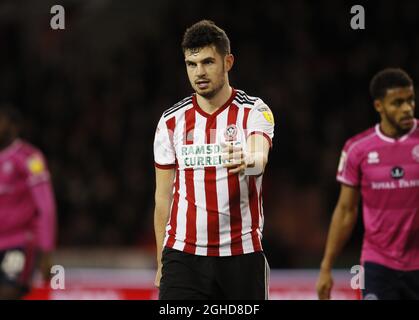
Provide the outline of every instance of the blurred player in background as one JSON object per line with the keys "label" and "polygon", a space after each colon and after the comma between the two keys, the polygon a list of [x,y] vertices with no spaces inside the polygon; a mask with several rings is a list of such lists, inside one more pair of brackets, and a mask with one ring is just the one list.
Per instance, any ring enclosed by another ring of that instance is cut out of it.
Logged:
{"label": "blurred player in background", "polygon": [[229,85],[228,74],[233,65],[234,58],[230,51],[229,39],[223,30],[210,21],[203,20],[186,30],[182,45],[188,76],[195,94],[184,99],[163,113],[157,127],[154,146],[156,174],[156,190],[155,227],[158,269],[155,284],[160,287],[159,299],[267,299],[269,270],[261,243],[263,220],[262,197],[262,175],[267,162],[274,131],[273,116],[268,106],[259,98],[249,96],[241,90],[234,89]]}
{"label": "blurred player in background", "polygon": [[0,299],[20,299],[30,290],[32,276],[38,264],[45,279],[50,275],[50,252],[54,249],[56,222],[56,213],[54,197],[49,175],[44,157],[40,151],[18,137],[20,121],[20,116],[16,109],[11,106],[0,105]]}
{"label": "blurred player in background", "polygon": [[361,257],[365,272],[365,288],[362,292],[364,299],[419,299],[419,136],[418,121],[414,118],[415,98],[413,82],[407,73],[399,69],[385,69],[374,76],[369,87],[375,108],[382,120],[376,126],[348,140],[342,152],[336,180],[342,183],[338,202],[333,215],[317,286],[319,299],[329,299],[333,283],[331,271],[336,258],[350,236],[357,219],[358,200],[362,197],[363,205],[363,218],[365,231]]}

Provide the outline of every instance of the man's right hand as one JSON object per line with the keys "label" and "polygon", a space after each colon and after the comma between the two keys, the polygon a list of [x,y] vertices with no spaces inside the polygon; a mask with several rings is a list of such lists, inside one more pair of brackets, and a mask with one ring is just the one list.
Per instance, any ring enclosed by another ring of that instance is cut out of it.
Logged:
{"label": "man's right hand", "polygon": [[331,295],[331,290],[333,286],[333,280],[331,270],[321,270],[318,279],[316,286],[317,290],[318,298],[321,300],[329,300]]}

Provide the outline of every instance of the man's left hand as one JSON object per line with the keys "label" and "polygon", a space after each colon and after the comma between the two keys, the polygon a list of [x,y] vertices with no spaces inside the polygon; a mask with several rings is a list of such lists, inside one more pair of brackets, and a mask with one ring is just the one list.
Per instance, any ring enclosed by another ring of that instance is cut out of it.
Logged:
{"label": "man's left hand", "polygon": [[251,160],[251,157],[245,155],[243,149],[241,145],[234,145],[230,143],[222,143],[221,145],[223,148],[223,161],[229,160],[223,164],[223,167],[229,169],[229,173],[233,174],[238,173],[242,173],[248,167],[254,166],[254,161]]}

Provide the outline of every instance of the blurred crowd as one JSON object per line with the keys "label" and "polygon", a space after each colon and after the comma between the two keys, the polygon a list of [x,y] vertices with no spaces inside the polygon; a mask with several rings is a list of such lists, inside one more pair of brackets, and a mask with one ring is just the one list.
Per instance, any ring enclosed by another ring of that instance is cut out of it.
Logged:
{"label": "blurred crowd", "polygon": [[[146,250],[153,250],[154,171],[152,145],[156,124],[163,111],[192,92],[186,76],[180,43],[185,28],[203,18],[211,19],[227,31],[236,60],[230,79],[232,85],[264,100],[273,110],[276,122],[274,145],[264,180],[264,202],[265,218],[264,245],[271,267],[317,267],[320,262],[329,222],[339,191],[335,176],[340,151],[347,138],[373,125],[378,119],[373,109],[368,91],[369,79],[380,69],[390,66],[406,68],[415,81],[419,74],[418,54],[419,50],[419,4],[413,1],[380,1],[380,6],[366,5],[366,29],[354,31],[350,26],[350,4],[340,1],[261,1],[246,3],[235,1],[171,1],[157,0],[147,4],[132,0],[62,1],[66,12],[66,30],[52,30],[49,25],[51,1],[0,1],[0,99],[12,101],[25,115],[23,137],[39,147],[46,154],[53,179],[59,212],[59,246],[88,247],[137,246]],[[347,251],[355,254],[347,258],[357,262],[362,233],[361,218]]]}

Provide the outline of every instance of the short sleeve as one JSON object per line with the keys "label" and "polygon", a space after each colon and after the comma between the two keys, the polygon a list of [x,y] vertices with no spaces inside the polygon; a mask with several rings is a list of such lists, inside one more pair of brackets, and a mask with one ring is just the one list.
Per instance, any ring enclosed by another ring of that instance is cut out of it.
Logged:
{"label": "short sleeve", "polygon": [[35,151],[30,154],[24,159],[24,169],[26,176],[28,185],[33,186],[43,182],[50,181],[50,175],[46,163],[45,159],[41,152]]}
{"label": "short sleeve", "polygon": [[274,117],[272,112],[268,106],[261,100],[258,100],[254,108],[249,112],[249,116],[247,124],[247,136],[254,134],[261,134],[267,138],[271,147],[272,147],[272,141],[274,134]]}
{"label": "short sleeve", "polygon": [[167,122],[175,121],[173,117],[172,120],[165,120],[163,116],[162,116],[159,122],[155,133],[154,146],[154,159],[156,167],[162,169],[170,169],[175,167],[176,158],[175,154],[175,150],[173,144],[173,134],[174,126],[169,128]]}
{"label": "short sleeve", "polygon": [[358,186],[360,183],[360,158],[359,153],[351,142],[347,142],[342,150],[338,166],[337,175],[336,179],[340,182],[352,186]]}

